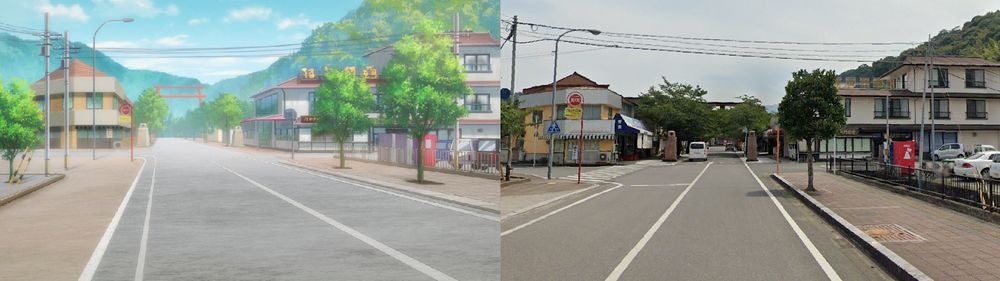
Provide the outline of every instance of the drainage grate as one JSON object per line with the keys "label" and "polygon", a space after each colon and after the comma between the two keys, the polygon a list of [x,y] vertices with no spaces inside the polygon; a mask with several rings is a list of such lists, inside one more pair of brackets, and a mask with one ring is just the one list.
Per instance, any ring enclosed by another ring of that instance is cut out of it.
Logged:
{"label": "drainage grate", "polygon": [[926,241],[926,239],[914,233],[901,225],[895,224],[878,224],[876,225],[861,225],[857,227],[877,241],[882,242],[919,242]]}

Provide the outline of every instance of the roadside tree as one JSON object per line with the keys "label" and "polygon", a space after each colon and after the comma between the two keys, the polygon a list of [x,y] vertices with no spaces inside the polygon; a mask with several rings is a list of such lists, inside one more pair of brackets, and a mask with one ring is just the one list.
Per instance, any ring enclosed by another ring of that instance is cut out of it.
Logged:
{"label": "roadside tree", "polygon": [[223,130],[224,141],[228,144],[229,142],[229,130],[233,128],[239,124],[243,115],[241,103],[237,97],[228,93],[224,93],[211,102],[207,108],[208,114],[207,114],[214,128],[221,129]]}
{"label": "roadside tree", "polygon": [[[385,82],[381,86],[382,90],[383,116],[387,123],[407,129],[410,136],[419,141],[431,130],[454,125],[458,118],[467,114],[466,109],[456,103],[472,91],[465,84],[465,77],[458,59],[451,51],[451,38],[439,35],[443,28],[437,23],[425,19],[415,26],[414,34],[405,36],[394,44],[395,53],[385,68],[382,78]],[[423,149],[417,149],[417,182],[423,182]]]}
{"label": "roadside tree", "polygon": [[682,141],[698,141],[706,139],[715,135],[716,115],[705,102],[704,97],[708,92],[700,87],[686,84],[669,82],[665,77],[662,84],[650,87],[647,91],[639,95],[639,105],[636,110],[637,117],[647,124],[666,130],[675,130],[678,141],[678,147]]}
{"label": "roadside tree", "polygon": [[523,137],[525,133],[525,118],[529,112],[519,109],[519,100],[512,97],[501,103],[501,137],[507,139],[507,161],[503,173],[504,181],[510,181],[511,162],[513,161],[513,150],[518,138]]}
{"label": "roadside tree", "polygon": [[759,99],[753,96],[747,95],[743,95],[737,98],[741,100],[741,103],[728,110],[720,123],[725,124],[727,128],[722,134],[728,137],[735,139],[744,139],[748,131],[762,132],[767,129],[770,121],[770,116],[765,107]]}
{"label": "roadside tree", "polygon": [[35,95],[26,82],[19,80],[14,80],[6,88],[0,80],[0,153],[3,159],[8,161],[9,167],[9,175],[13,176],[14,160],[18,152],[36,144],[39,140],[39,132],[44,130],[42,111],[33,100]]}
{"label": "roadside tree", "polygon": [[314,128],[320,134],[330,134],[339,145],[340,156],[339,167],[345,168],[344,143],[356,133],[364,132],[371,126],[372,120],[366,115],[374,108],[374,97],[365,81],[350,72],[333,70],[326,73],[324,79],[316,92],[314,114],[318,118]]}
{"label": "roadside tree", "polygon": [[779,122],[782,130],[786,131],[791,138],[805,140],[807,149],[808,185],[806,190],[811,191],[815,190],[813,183],[813,155],[814,143],[834,137],[846,123],[843,106],[837,94],[835,73],[831,70],[816,69],[811,72],[800,70],[792,74],[792,80],[788,82],[785,88],[786,93],[779,105]]}
{"label": "roadside tree", "polygon": [[148,88],[139,96],[135,103],[134,113],[137,124],[146,123],[152,138],[161,132],[165,128],[168,111],[168,106],[164,98],[157,93],[154,89]]}

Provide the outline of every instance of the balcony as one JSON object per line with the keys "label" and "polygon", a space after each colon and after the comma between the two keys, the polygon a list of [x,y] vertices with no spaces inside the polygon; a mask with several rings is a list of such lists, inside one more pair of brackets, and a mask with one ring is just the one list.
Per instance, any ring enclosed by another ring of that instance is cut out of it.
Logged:
{"label": "balcony", "polygon": [[983,111],[984,112],[967,112],[967,119],[986,119],[989,117],[988,116],[987,112]]}
{"label": "balcony", "polygon": [[950,119],[950,112],[946,111],[933,111],[935,112],[931,112],[931,118],[934,119]]}
{"label": "balcony", "polygon": [[[891,119],[908,119],[910,116],[909,111],[891,111],[889,117]],[[874,118],[877,119],[885,119],[885,111],[874,111]]]}
{"label": "balcony", "polygon": [[980,81],[970,80],[966,80],[965,84],[966,88],[986,88],[986,81]]}

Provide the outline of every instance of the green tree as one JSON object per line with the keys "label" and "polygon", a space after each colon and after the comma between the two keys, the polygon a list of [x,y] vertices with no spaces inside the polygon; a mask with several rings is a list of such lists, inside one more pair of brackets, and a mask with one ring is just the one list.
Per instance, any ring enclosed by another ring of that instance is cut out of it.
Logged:
{"label": "green tree", "polygon": [[815,191],[813,183],[813,144],[820,140],[833,138],[846,123],[845,110],[837,94],[835,71],[817,69],[811,72],[800,70],[792,74],[792,80],[788,82],[785,88],[786,93],[779,105],[779,123],[792,139],[805,139],[807,148],[808,184],[806,191]]}
{"label": "green tree", "polygon": [[743,95],[737,98],[741,100],[741,103],[727,110],[722,123],[729,125],[722,134],[735,139],[743,139],[745,136],[744,132],[753,131],[760,133],[767,129],[770,121],[770,116],[765,107],[758,98],[748,95]]}
{"label": "green tree", "polygon": [[[458,118],[467,114],[466,110],[455,102],[470,93],[471,89],[464,84],[465,77],[458,60],[451,50],[451,39],[440,35],[441,25],[425,19],[415,26],[414,34],[405,36],[394,44],[395,53],[385,68],[382,78],[385,82],[382,86],[383,115],[388,123],[407,129],[410,136],[419,141],[431,130],[445,127],[454,124]],[[417,180],[423,182],[422,149],[417,149]]]}
{"label": "green tree", "polygon": [[164,130],[166,123],[166,118],[169,112],[167,103],[164,98],[157,93],[153,88],[148,88],[139,96],[135,103],[134,114],[136,123],[146,123],[152,137]]}
{"label": "green tree", "polygon": [[210,104],[207,108],[208,114],[207,118],[211,120],[212,127],[223,130],[224,141],[229,144],[229,130],[233,128],[239,124],[243,115],[241,103],[237,97],[228,93],[223,93],[210,103]]}
{"label": "green tree", "polygon": [[39,139],[38,133],[44,130],[43,125],[42,112],[33,100],[35,95],[26,82],[19,80],[13,80],[6,89],[0,80],[0,156],[9,163],[9,174],[12,178],[14,168],[13,161],[19,151],[34,145]]}
{"label": "green tree", "polygon": [[315,128],[318,134],[329,134],[338,142],[340,159],[339,163],[340,169],[345,167],[344,143],[356,133],[367,131],[373,121],[366,115],[374,108],[374,97],[365,81],[360,77],[346,71],[338,71],[334,70],[326,73],[324,79],[316,92],[313,113],[317,118]]}
{"label": "green tree", "polygon": [[981,51],[981,55],[984,59],[995,62],[1000,62],[1000,43],[996,39],[990,38]]}
{"label": "green tree", "polygon": [[519,100],[513,97],[508,100],[501,103],[501,137],[508,141],[507,150],[507,160],[505,167],[504,178],[505,182],[510,180],[511,163],[513,160],[513,149],[517,139],[524,136],[526,126],[525,121],[528,111],[519,109]]}
{"label": "green tree", "polygon": [[700,87],[686,84],[669,82],[666,78],[662,78],[664,83],[656,86],[652,86],[644,93],[640,94],[639,105],[636,110],[636,116],[646,124],[666,130],[675,130],[679,146],[681,141],[695,141],[707,139],[715,135],[717,131],[713,129],[716,123],[717,115],[705,102],[704,97],[708,92]]}

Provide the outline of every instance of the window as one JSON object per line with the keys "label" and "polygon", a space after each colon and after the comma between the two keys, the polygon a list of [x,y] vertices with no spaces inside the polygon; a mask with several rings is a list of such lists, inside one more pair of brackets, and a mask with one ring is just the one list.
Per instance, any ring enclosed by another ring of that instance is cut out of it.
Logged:
{"label": "window", "polygon": [[601,120],[601,106],[599,105],[583,105],[582,110],[583,110],[582,119],[587,120]]}
{"label": "window", "polygon": [[850,117],[851,115],[851,98],[844,98],[843,102],[844,102],[845,115],[846,117]]}
{"label": "window", "polygon": [[874,113],[874,118],[886,118],[886,107],[885,105],[886,99],[880,98],[876,98],[875,101],[874,106],[875,104]]}
{"label": "window", "polygon": [[93,93],[87,93],[87,109],[103,109],[103,93],[96,93],[96,100],[95,98],[95,94]]}
{"label": "window", "polygon": [[73,109],[73,93],[68,93],[68,98],[64,98],[64,102],[66,102],[66,108],[71,109]]}
{"label": "window", "polygon": [[[891,98],[889,101],[889,105],[888,112],[889,118],[909,118],[908,100],[904,98]],[[886,118],[885,98],[876,98],[875,103],[874,118]]]}
{"label": "window", "polygon": [[983,69],[966,69],[965,79],[965,83],[967,88],[986,88],[986,83]]}
{"label": "window", "polygon": [[256,116],[259,117],[273,115],[278,114],[278,96],[274,94],[258,99],[257,98],[255,108]]}
{"label": "window", "polygon": [[949,74],[948,69],[944,68],[933,68],[931,72],[930,83],[930,87],[935,88],[945,88],[949,87]]}
{"label": "window", "polygon": [[975,100],[969,99],[971,100],[967,100],[967,119],[987,119],[986,104],[986,100]]}
{"label": "window", "polygon": [[315,100],[315,93],[314,91],[310,91],[309,93],[308,91],[308,105],[309,111],[310,113],[315,112],[314,108]]}
{"label": "window", "polygon": [[464,56],[464,67],[466,72],[491,72],[490,63],[490,56],[487,54],[469,54]]}
{"label": "window", "polygon": [[905,89],[907,84],[907,74],[904,73],[901,77],[902,83],[901,87],[898,88],[900,89]]}
{"label": "window", "polygon": [[120,106],[119,105],[119,100],[116,96],[112,96],[113,104],[113,109],[117,110]]}
{"label": "window", "polygon": [[491,112],[490,103],[490,94],[475,94],[473,95],[469,95],[465,97],[465,107],[471,112]]}
{"label": "window", "polygon": [[936,119],[950,119],[950,111],[949,107],[950,103],[948,99],[934,99],[931,106],[932,110],[931,114],[931,118]]}
{"label": "window", "polygon": [[556,113],[557,115],[557,120],[562,120],[566,119],[564,114],[565,112],[566,105],[562,104],[564,105],[559,105],[558,104]]}
{"label": "window", "polygon": [[532,112],[532,123],[536,124],[540,124],[543,120],[543,111],[539,110],[536,110]]}

